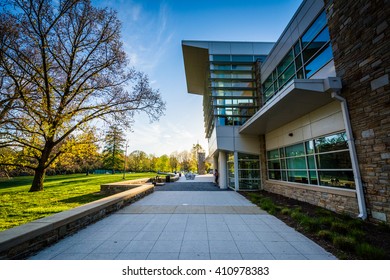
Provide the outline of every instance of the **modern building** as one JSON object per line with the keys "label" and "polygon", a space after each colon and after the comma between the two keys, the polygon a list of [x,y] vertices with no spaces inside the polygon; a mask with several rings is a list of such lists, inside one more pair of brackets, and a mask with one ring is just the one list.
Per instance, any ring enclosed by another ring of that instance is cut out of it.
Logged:
{"label": "modern building", "polygon": [[209,155],[220,172],[220,187],[237,190],[262,189],[311,203],[334,211],[390,223],[390,87],[389,83],[390,61],[389,25],[390,7],[386,1],[351,1],[311,0],[303,2],[276,43],[183,41],[182,45],[188,92],[203,95],[205,132],[209,142]]}

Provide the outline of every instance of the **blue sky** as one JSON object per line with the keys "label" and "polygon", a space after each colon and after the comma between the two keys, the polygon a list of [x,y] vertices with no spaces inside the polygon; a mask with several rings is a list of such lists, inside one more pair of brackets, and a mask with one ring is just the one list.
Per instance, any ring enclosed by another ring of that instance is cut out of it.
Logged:
{"label": "blue sky", "polygon": [[130,64],[148,75],[154,88],[158,88],[167,104],[166,114],[158,122],[150,123],[146,115],[137,115],[132,133],[128,133],[129,151],[141,150],[149,154],[154,154],[158,156],[176,151],[188,150],[198,142],[207,150],[207,141],[204,137],[202,102],[202,97],[187,93],[181,45],[182,40],[246,41],[256,41],[273,42],[277,40],[303,0],[190,0],[94,0],[95,5],[113,8],[118,12],[118,17],[123,22],[122,35],[125,49],[130,59]]}

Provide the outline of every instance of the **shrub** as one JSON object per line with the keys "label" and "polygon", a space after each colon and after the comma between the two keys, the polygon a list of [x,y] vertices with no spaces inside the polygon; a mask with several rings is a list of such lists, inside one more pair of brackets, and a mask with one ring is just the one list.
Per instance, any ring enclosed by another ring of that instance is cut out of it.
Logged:
{"label": "shrub", "polygon": [[333,233],[331,231],[327,230],[321,230],[317,232],[317,236],[323,239],[328,241],[332,241],[333,235]]}
{"label": "shrub", "polygon": [[268,198],[264,198],[260,199],[259,203],[261,208],[267,211],[272,209],[276,207],[275,206],[272,200]]}
{"label": "shrub", "polygon": [[354,228],[352,229],[348,232],[348,236],[354,237],[353,238],[357,241],[363,241],[365,238],[365,234],[366,236],[365,232],[359,229]]}
{"label": "shrub", "polygon": [[361,243],[356,245],[356,254],[360,257],[364,259],[375,260],[382,260],[387,259],[387,257],[385,251],[382,249],[371,245],[367,243]]}
{"label": "shrub", "polygon": [[334,235],[333,238],[332,243],[333,243],[335,247],[339,248],[339,249],[347,251],[352,252],[355,250],[356,242],[354,238],[347,236],[338,235]]}
{"label": "shrub", "polygon": [[347,234],[349,230],[349,228],[348,224],[341,222],[337,221],[333,221],[331,225],[331,230],[337,233],[343,234]]}
{"label": "shrub", "polygon": [[316,232],[319,230],[320,226],[319,220],[316,218],[312,218],[308,216],[304,215],[301,218],[300,223],[303,228],[307,231],[312,232]]}
{"label": "shrub", "polygon": [[331,228],[332,223],[336,220],[335,219],[333,216],[320,216],[318,219],[318,221],[321,227],[323,228],[327,228],[327,229]]}
{"label": "shrub", "polygon": [[295,209],[294,209],[291,214],[291,217],[298,222],[300,222],[306,215]]}
{"label": "shrub", "polygon": [[289,208],[284,208],[280,210],[280,213],[283,215],[290,215],[292,212],[293,211]]}

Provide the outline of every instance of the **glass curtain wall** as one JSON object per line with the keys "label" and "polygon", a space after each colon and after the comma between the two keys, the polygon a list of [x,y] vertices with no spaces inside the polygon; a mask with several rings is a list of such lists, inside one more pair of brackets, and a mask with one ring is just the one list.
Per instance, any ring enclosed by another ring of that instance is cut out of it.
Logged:
{"label": "glass curtain wall", "polygon": [[209,89],[205,92],[209,92],[204,97],[204,113],[206,129],[206,137],[210,136],[215,123],[220,126],[235,125],[241,125],[257,111],[259,106],[258,97],[256,90],[255,69],[255,61],[264,61],[266,56],[257,55],[210,55]]}
{"label": "glass curtain wall", "polygon": [[355,185],[351,161],[345,132],[342,132],[313,139],[300,143],[267,151],[268,179],[292,182],[304,184],[316,185],[341,188],[354,189]]}
{"label": "glass curtain wall", "polygon": [[263,93],[263,102],[266,103],[292,79],[308,79],[326,64],[333,58],[329,32],[327,25],[326,14],[324,10],[306,31],[299,39],[274,70],[266,79],[262,85]]}

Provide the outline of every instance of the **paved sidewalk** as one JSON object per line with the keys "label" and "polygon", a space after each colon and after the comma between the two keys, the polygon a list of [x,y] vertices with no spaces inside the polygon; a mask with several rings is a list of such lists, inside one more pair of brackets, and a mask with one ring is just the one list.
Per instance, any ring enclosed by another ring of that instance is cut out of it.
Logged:
{"label": "paved sidewalk", "polygon": [[[236,192],[230,191],[202,191],[200,186],[191,186],[191,184],[178,182],[166,184],[167,188],[183,188],[179,191],[157,191],[148,196],[65,239],[31,257],[30,259],[82,259],[93,260],[97,259],[112,260],[148,259],[157,260],[183,259],[188,260],[199,259],[203,260],[216,259],[256,259],[260,260],[267,259],[290,260],[313,259],[329,260],[335,257],[307,238],[286,225],[281,221],[263,211]],[[212,183],[203,182],[206,189],[211,187]]]}

